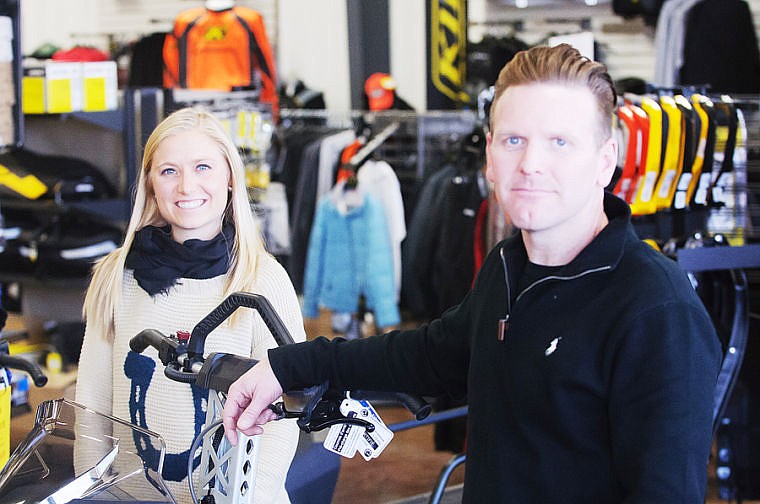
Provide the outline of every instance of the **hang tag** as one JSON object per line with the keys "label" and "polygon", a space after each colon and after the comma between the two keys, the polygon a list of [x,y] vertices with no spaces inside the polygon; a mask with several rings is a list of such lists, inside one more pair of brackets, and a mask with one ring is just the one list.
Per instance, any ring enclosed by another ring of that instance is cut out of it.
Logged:
{"label": "hang tag", "polygon": [[359,441],[359,437],[365,429],[359,426],[348,424],[336,424],[331,426],[325,439],[322,445],[328,450],[348,458],[353,458],[357,450],[357,445]]}
{"label": "hang tag", "polygon": [[363,428],[355,448],[361,454],[364,459],[368,461],[379,456],[392,439],[394,434],[385,424],[370,403],[365,400],[357,400],[348,398],[341,403],[340,410],[343,415],[347,417],[357,417],[369,422],[375,427],[371,432]]}

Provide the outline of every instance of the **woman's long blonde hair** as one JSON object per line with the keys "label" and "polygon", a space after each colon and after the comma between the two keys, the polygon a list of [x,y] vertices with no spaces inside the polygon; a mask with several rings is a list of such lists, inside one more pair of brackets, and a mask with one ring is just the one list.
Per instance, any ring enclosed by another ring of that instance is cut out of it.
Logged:
{"label": "woman's long blonde hair", "polygon": [[155,151],[164,139],[180,132],[196,129],[204,133],[215,142],[226,159],[230,169],[230,200],[225,211],[224,221],[234,223],[235,237],[231,252],[229,274],[225,295],[250,288],[254,281],[258,256],[266,252],[259,228],[251,210],[245,183],[244,165],[240,154],[220,121],[209,112],[198,107],[180,109],[167,117],[153,130],[145,145],[142,162],[135,190],[133,209],[122,246],[98,261],[93,268],[92,278],[84,299],[83,313],[88,325],[111,341],[114,333],[114,317],[121,301],[125,261],[137,231],[148,225],[162,226],[166,224],[159,213],[149,175]]}

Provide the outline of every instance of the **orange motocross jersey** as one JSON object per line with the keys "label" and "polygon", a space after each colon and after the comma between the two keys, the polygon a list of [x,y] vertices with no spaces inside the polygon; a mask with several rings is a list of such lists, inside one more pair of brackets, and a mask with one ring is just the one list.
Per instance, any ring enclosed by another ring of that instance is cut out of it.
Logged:
{"label": "orange motocross jersey", "polygon": [[164,88],[210,89],[230,90],[234,87],[261,86],[261,101],[271,103],[276,111],[277,105],[276,76],[273,54],[260,13],[247,7],[236,6],[231,9],[220,11],[213,11],[201,6],[180,12],[175,19],[173,31],[166,36],[163,48],[164,71],[163,78]]}

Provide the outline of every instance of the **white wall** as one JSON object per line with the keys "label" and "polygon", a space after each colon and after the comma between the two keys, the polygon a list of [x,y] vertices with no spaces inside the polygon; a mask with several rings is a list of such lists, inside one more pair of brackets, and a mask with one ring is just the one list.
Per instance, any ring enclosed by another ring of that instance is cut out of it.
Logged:
{"label": "white wall", "polygon": [[[92,45],[107,51],[110,40],[117,43],[131,41],[142,35],[157,31],[167,31],[171,29],[173,20],[177,13],[190,8],[205,5],[202,0],[23,0],[20,2],[21,10],[22,51],[28,53],[47,42],[66,48],[76,44]],[[237,0],[237,4],[253,8],[261,12],[265,20],[268,36],[273,44],[276,39],[276,21],[277,17],[275,0]]]}
{"label": "white wall", "polygon": [[96,32],[99,24],[101,2],[93,2],[86,0],[24,0],[20,2],[22,53],[30,53],[47,41],[60,46],[65,45],[79,32],[83,35],[75,40],[101,47],[104,37],[96,37],[90,34]]}
{"label": "white wall", "polygon": [[334,110],[350,110],[351,106],[348,44],[347,9],[345,0],[279,0],[278,5],[278,18],[277,65],[281,79],[299,78],[309,87],[323,92],[327,107]]}
{"label": "white wall", "polygon": [[397,94],[419,111],[426,109],[426,60],[425,19],[425,2],[421,1],[397,0],[390,0],[390,72],[397,84]]}
{"label": "white wall", "polygon": [[[346,16],[346,0],[238,0],[238,4],[255,8],[264,15],[270,40],[274,48],[280,76],[284,78],[300,78],[310,87],[323,91],[328,108],[344,111],[350,107],[349,74]],[[168,29],[175,13],[204,3],[200,0],[23,0],[21,4],[22,22],[22,50],[28,53],[46,41],[65,47],[78,43],[107,48],[109,33],[116,42],[131,40],[142,34]],[[605,60],[614,78],[634,76],[650,81],[654,74],[654,30],[638,20],[627,21],[614,14],[609,3],[594,7],[572,6],[519,9],[506,6],[498,0],[469,0],[470,40],[478,40],[484,33],[505,34],[510,29],[498,21],[523,20],[525,30],[519,35],[529,43],[534,43],[554,31],[578,31],[578,25],[566,20],[590,18],[592,31],[605,49]],[[391,72],[397,80],[399,93],[418,110],[425,110],[425,42],[424,25],[426,0],[390,0]],[[757,26],[760,19],[760,0],[748,0]]]}

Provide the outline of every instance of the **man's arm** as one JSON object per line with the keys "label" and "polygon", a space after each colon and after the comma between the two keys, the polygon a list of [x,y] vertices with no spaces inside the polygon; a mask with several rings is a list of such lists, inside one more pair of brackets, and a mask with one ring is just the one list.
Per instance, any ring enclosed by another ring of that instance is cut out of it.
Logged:
{"label": "man's arm", "polygon": [[706,313],[693,304],[675,302],[651,309],[629,321],[616,353],[613,382],[610,399],[610,432],[615,470],[626,491],[626,502],[702,502],[706,488],[706,472],[712,436],[713,395],[720,362],[720,348],[718,338]]}
{"label": "man's arm", "polygon": [[267,357],[242,376],[230,387],[223,414],[224,427],[230,442],[236,442],[235,426],[247,435],[261,434],[261,425],[276,418],[267,407],[285,392],[328,382],[331,388],[342,390],[368,390],[398,392],[435,396],[447,393],[460,397],[465,394],[469,357],[468,314],[471,301],[469,294],[461,304],[445,313],[442,318],[413,330],[392,332],[382,335],[350,341],[320,337],[311,341],[270,349]]}

